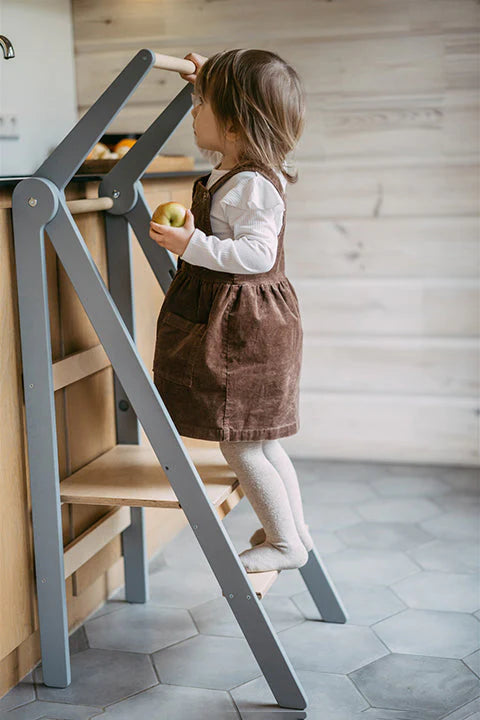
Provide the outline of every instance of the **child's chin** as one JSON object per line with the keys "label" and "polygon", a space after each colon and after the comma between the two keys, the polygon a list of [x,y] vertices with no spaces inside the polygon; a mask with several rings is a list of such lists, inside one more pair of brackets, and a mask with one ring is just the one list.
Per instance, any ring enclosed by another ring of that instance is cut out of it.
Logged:
{"label": "child's chin", "polygon": [[222,160],[223,154],[219,151],[212,150],[198,146],[200,153],[202,157],[210,162],[215,165]]}

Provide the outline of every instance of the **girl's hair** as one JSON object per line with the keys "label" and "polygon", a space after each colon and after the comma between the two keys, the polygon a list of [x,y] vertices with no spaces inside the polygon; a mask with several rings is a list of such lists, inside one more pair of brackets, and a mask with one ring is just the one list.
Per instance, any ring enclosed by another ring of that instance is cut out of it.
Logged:
{"label": "girl's hair", "polygon": [[219,52],[210,57],[198,71],[195,84],[195,93],[210,102],[219,129],[222,134],[231,126],[239,135],[239,162],[250,161],[257,162],[280,171],[290,184],[298,182],[298,171],[293,175],[287,171],[286,157],[295,147],[303,131],[305,123],[305,92],[300,77],[292,67],[275,53],[258,49],[233,49]]}

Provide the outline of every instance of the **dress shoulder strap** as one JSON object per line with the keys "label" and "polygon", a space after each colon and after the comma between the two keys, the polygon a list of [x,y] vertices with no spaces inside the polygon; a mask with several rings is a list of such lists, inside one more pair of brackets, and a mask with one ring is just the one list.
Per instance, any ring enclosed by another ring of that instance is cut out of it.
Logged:
{"label": "dress shoulder strap", "polygon": [[232,168],[216,181],[208,190],[212,194],[228,180],[236,174],[243,171],[254,171],[260,173],[272,183],[285,204],[286,204],[285,194],[279,178],[272,168],[262,164],[249,161],[245,161],[238,164]]}

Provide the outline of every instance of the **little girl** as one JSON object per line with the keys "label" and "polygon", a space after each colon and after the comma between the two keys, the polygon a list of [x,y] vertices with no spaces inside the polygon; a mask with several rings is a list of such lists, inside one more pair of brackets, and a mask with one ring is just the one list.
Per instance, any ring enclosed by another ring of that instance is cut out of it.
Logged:
{"label": "little girl", "polygon": [[196,73],[180,76],[194,84],[192,117],[196,141],[203,155],[219,161],[212,171],[194,182],[192,205],[183,227],[177,228],[150,223],[150,238],[177,255],[179,264],[158,316],[153,370],[154,382],[181,436],[219,441],[220,448],[263,526],[249,539],[253,547],[239,554],[246,571],[253,572],[298,568],[306,564],[313,543],[304,520],[301,496],[295,469],[278,439],[295,433],[299,430],[298,404],[303,334],[297,296],[284,272],[285,184],[298,180],[285,169],[285,157],[295,146],[304,128],[305,103],[303,87],[295,70],[272,51],[236,49],[219,52],[208,59],[190,52],[186,57],[195,63]]}

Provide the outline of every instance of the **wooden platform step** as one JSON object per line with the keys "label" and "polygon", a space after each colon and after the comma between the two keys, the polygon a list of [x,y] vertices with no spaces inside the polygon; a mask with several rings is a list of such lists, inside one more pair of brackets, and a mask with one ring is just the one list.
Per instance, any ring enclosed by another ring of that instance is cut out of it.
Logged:
{"label": "wooden platform step", "polygon": [[[60,485],[60,498],[64,503],[118,506],[138,506],[180,509],[180,504],[152,448],[148,446],[122,444],[114,447],[62,481]],[[210,501],[216,508],[220,518],[224,518],[243,497],[243,492],[235,475],[226,463],[217,443],[182,438],[203,482]],[[262,600],[279,575],[278,571],[247,574],[258,597]],[[69,557],[67,576],[78,566],[79,561]],[[70,554],[77,550],[72,543]]]}
{"label": "wooden platform step", "polygon": [[[152,448],[148,446],[122,444],[114,447],[62,481],[60,485],[60,496],[62,502],[77,504],[142,506],[180,509],[180,504]],[[203,481],[210,501],[218,508],[235,493],[235,505],[243,496],[238,480],[226,463],[218,447],[205,447],[200,446],[187,449]]]}

